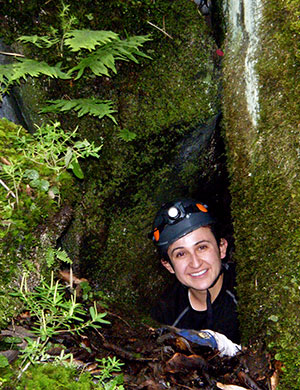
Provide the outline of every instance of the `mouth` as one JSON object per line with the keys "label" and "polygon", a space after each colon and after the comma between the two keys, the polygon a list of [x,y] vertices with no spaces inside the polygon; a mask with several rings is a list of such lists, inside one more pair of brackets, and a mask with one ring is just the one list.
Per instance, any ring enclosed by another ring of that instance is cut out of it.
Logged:
{"label": "mouth", "polygon": [[208,270],[209,269],[206,269],[202,270],[196,273],[193,273],[189,274],[193,277],[196,277],[204,275]]}

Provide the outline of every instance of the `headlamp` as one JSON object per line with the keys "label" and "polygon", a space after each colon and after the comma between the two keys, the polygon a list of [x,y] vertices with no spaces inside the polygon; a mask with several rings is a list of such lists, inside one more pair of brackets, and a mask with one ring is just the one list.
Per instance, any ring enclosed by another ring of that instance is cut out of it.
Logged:
{"label": "headlamp", "polygon": [[174,206],[172,207],[170,207],[168,211],[168,215],[170,219],[175,220],[179,218],[180,216],[180,212],[178,208]]}
{"label": "headlamp", "polygon": [[152,231],[149,235],[149,238],[153,240],[155,244],[162,252],[166,252],[170,244],[178,239],[202,226],[205,226],[215,222],[208,212],[206,205],[191,199],[183,199],[164,204],[156,215]]}

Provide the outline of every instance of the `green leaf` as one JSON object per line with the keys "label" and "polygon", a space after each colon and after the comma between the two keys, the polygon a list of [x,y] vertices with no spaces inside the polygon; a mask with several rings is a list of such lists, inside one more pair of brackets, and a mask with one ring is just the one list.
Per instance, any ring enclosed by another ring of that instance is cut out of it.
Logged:
{"label": "green leaf", "polygon": [[47,180],[42,179],[37,181],[38,183],[37,189],[38,188],[40,190],[45,192],[48,191],[50,184]]}
{"label": "green leaf", "polygon": [[135,56],[140,56],[150,58],[145,54],[141,52],[138,48],[140,46],[146,41],[150,39],[149,36],[142,36],[138,37],[131,37],[125,40],[121,40],[120,38],[115,39],[114,41],[104,45],[96,50],[96,51],[86,56],[74,67],[69,70],[69,75],[77,71],[78,73],[74,80],[79,79],[86,70],[89,69],[97,76],[101,76],[105,75],[110,77],[109,71],[116,73],[115,60],[121,60],[126,61],[131,60],[137,63],[138,62]]}
{"label": "green leaf", "polygon": [[19,41],[25,43],[31,43],[40,48],[49,48],[59,42],[59,39],[54,37],[42,36],[32,35],[34,36],[22,36],[17,39]]}
{"label": "green leaf", "polygon": [[39,178],[39,174],[36,170],[32,169],[26,169],[24,173],[24,177],[26,177],[30,179],[31,180],[37,180]]}
{"label": "green leaf", "polygon": [[271,315],[268,319],[274,322],[278,322],[278,316],[274,315]]}
{"label": "green leaf", "polygon": [[274,357],[274,358],[279,361],[283,358],[282,357],[280,353],[276,353]]}
{"label": "green leaf", "polygon": [[66,154],[64,158],[66,168],[67,167],[68,167],[73,155],[72,149],[69,147],[68,146]]}
{"label": "green leaf", "polygon": [[7,86],[14,75],[14,71],[13,64],[7,64],[5,65],[0,65],[0,81],[1,87],[3,90],[3,92],[5,92],[5,88],[3,87]]}
{"label": "green leaf", "polygon": [[3,355],[0,354],[0,368],[3,368],[9,365],[8,359]]}
{"label": "green leaf", "polygon": [[13,337],[6,337],[3,339],[2,340],[3,342],[13,344],[18,344],[22,343],[23,340],[19,337],[15,337],[11,336]]}
{"label": "green leaf", "polygon": [[73,172],[76,177],[80,179],[83,179],[84,177],[83,171],[82,171],[80,166],[78,162],[79,161],[74,160],[70,165],[69,168],[72,169]]}
{"label": "green leaf", "polygon": [[66,263],[71,264],[72,264],[72,260],[71,260],[66,252],[66,251],[59,249],[56,251],[56,255],[58,259]]}
{"label": "green leaf", "polygon": [[92,320],[94,320],[96,316],[96,314],[95,310],[93,306],[92,305],[89,309],[89,310]]}
{"label": "green leaf", "polygon": [[39,179],[35,179],[35,180],[30,181],[29,185],[33,188],[38,188],[40,183]]}
{"label": "green leaf", "polygon": [[79,79],[88,68],[97,76],[101,76],[106,75],[104,76],[110,77],[110,70],[117,74],[115,66],[115,62],[114,49],[110,50],[112,51],[111,53],[107,47],[99,49],[95,52],[84,58],[74,67],[69,70],[70,75],[77,71],[78,71],[77,76],[76,74],[75,80]]}
{"label": "green leaf", "polygon": [[125,141],[128,142],[136,138],[136,133],[132,132],[127,129],[123,129],[121,130],[120,130],[119,134],[119,138],[120,138]]}
{"label": "green leaf", "polygon": [[54,250],[51,248],[49,248],[46,253],[46,262],[48,267],[51,268],[54,263]]}
{"label": "green leaf", "polygon": [[100,31],[102,30],[96,31],[89,30],[72,30],[66,34],[66,38],[64,44],[69,47],[73,51],[78,51],[82,49],[86,49],[90,51],[95,49],[97,45],[102,45],[112,41],[118,38],[118,34],[111,31]]}
{"label": "green leaf", "polygon": [[12,64],[14,72],[14,76],[10,79],[13,81],[17,80],[21,78],[25,78],[26,76],[37,77],[44,75],[48,76],[52,78],[69,79],[70,77],[65,73],[61,69],[61,63],[59,63],[55,66],[49,66],[46,62],[42,61],[42,62],[30,59],[20,58],[17,63]]}
{"label": "green leaf", "polygon": [[59,99],[61,100],[49,101],[50,105],[42,109],[41,112],[64,112],[74,110],[78,113],[78,117],[88,114],[97,117],[101,119],[105,116],[109,117],[114,123],[117,123],[115,119],[112,114],[117,111],[112,108],[113,104],[110,100],[86,99],[77,99],[69,100]]}

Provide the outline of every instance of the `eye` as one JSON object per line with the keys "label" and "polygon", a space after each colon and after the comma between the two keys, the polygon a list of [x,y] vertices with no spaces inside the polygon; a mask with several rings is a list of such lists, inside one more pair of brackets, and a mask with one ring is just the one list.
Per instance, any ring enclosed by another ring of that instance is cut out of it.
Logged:
{"label": "eye", "polygon": [[198,250],[201,251],[205,250],[209,247],[205,244],[202,244],[198,246]]}
{"label": "eye", "polygon": [[175,258],[181,258],[185,256],[185,252],[183,251],[179,251],[175,253]]}

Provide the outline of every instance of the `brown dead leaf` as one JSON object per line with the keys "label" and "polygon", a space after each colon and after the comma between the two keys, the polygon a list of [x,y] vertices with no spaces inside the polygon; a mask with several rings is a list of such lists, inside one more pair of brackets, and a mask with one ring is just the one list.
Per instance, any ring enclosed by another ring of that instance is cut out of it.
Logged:
{"label": "brown dead leaf", "polygon": [[166,362],[165,371],[171,373],[181,372],[185,372],[191,370],[195,370],[197,369],[202,370],[207,368],[207,363],[205,359],[198,355],[193,355],[187,356],[181,353],[175,353],[171,359],[170,359]]}
{"label": "brown dead leaf", "polygon": [[246,390],[248,389],[240,386],[228,384],[227,386],[227,384],[223,384],[219,382],[217,382],[216,385],[219,389],[224,390]]}
{"label": "brown dead leaf", "polygon": [[[60,272],[59,270],[60,277],[66,282],[70,284],[71,280],[71,278],[70,271],[66,270],[61,270]],[[84,278],[79,278],[75,275],[73,273],[72,278],[72,283],[77,285],[83,282],[88,282],[88,280]]]}
{"label": "brown dead leaf", "polygon": [[276,390],[278,386],[279,382],[279,379],[281,371],[282,366],[282,362],[278,361],[276,361],[275,364],[275,370],[272,376],[271,375],[270,382],[271,390]]}
{"label": "brown dead leaf", "polygon": [[11,165],[11,164],[6,158],[1,156],[0,159],[3,164],[7,165]]}

